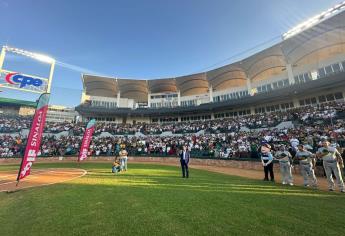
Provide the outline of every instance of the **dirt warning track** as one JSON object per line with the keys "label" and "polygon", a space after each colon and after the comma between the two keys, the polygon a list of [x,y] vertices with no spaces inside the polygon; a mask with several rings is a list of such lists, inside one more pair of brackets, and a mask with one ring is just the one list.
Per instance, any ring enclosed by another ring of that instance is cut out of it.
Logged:
{"label": "dirt warning track", "polygon": [[30,175],[24,179],[20,181],[19,185],[16,186],[17,182],[16,180],[18,172],[16,171],[0,171],[0,192],[15,191],[28,188],[43,186],[55,184],[64,182],[68,181],[84,176],[87,172],[86,170],[73,168],[50,168],[46,169],[40,169],[32,170]]}

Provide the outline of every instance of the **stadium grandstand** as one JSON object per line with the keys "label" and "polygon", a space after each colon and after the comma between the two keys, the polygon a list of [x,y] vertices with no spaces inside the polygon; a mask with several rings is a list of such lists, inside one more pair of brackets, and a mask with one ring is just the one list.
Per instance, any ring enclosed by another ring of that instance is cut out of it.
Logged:
{"label": "stadium grandstand", "polygon": [[83,91],[80,105],[75,108],[85,121],[94,118],[99,121],[130,124],[141,123],[161,123],[208,120],[260,114],[268,112],[284,111],[289,109],[335,101],[344,101],[345,82],[345,14],[343,4],[331,9],[294,28],[282,36],[282,41],[247,58],[209,71],[180,77],[148,80],[113,78],[87,74],[82,74]]}
{"label": "stadium grandstand", "polygon": [[[333,10],[327,17],[320,15],[307,26],[301,25],[284,34],[281,42],[240,61],[215,69],[201,73],[173,78],[145,80],[111,78],[86,74],[82,74],[83,88],[80,105],[74,109],[60,106],[50,106],[40,156],[74,155],[78,153],[82,136],[86,124],[92,117],[97,120],[94,138],[90,147],[90,156],[115,155],[116,144],[125,144],[130,155],[167,156],[174,156],[182,144],[189,144],[194,157],[207,158],[258,158],[257,148],[264,139],[273,145],[297,139],[307,144],[315,151],[323,138],[328,138],[334,146],[345,147],[344,119],[345,115],[345,12],[339,10],[344,4]],[[7,112],[1,115],[2,123],[0,130],[4,139],[0,155],[4,157],[21,155],[22,147],[16,143],[27,134],[31,119],[18,112],[19,118],[14,118]],[[25,105],[25,101],[15,103]]]}
{"label": "stadium grandstand", "polygon": [[36,106],[37,106],[36,102],[27,101],[14,99],[8,98],[0,98],[0,114],[5,115],[10,115],[19,116],[17,115],[24,116],[33,115],[35,111]]}
{"label": "stadium grandstand", "polygon": [[[0,2],[0,7],[16,10],[16,14],[24,17],[12,17],[13,11],[4,11],[0,18],[11,19],[11,24],[4,24],[4,34],[10,41],[29,50],[4,45],[0,51],[0,229],[2,236],[32,235],[273,235],[344,235],[345,182],[345,1],[313,17],[282,34],[280,26],[324,8],[322,0],[310,2],[296,1],[247,2],[241,1],[174,1],[158,5],[156,1],[109,1],[99,2],[54,1],[54,12],[51,1],[15,1],[7,3]],[[274,36],[274,38],[203,69],[194,71],[195,66],[212,61],[233,50],[241,50],[250,43]],[[138,77],[153,74],[151,66],[168,77],[171,68],[174,72],[179,65],[191,74],[166,78]],[[208,47],[205,63],[200,61],[200,49]],[[123,75],[134,74],[139,78],[112,76],[109,69]],[[37,39],[36,31],[45,33]],[[189,55],[198,59],[192,64]],[[197,34],[192,27],[201,27]],[[207,31],[207,41],[201,40]],[[159,57],[158,63],[151,53]],[[7,25],[13,34],[6,32]],[[153,57],[143,61],[143,56]],[[138,61],[137,66],[127,66]],[[89,12],[98,17],[90,17]]]}

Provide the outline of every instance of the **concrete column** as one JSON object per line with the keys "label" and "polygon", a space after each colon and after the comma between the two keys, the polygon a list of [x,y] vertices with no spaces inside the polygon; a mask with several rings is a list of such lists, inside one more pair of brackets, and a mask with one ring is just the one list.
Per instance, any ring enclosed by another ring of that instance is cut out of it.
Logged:
{"label": "concrete column", "polygon": [[181,94],[179,89],[178,94],[178,106],[181,106]]}
{"label": "concrete column", "polygon": [[150,109],[151,105],[151,95],[152,94],[148,93],[148,106]]}
{"label": "concrete column", "polygon": [[291,64],[287,64],[286,67],[288,75],[289,83],[291,85],[293,85],[295,83],[294,78],[294,76]]}
{"label": "concrete column", "polygon": [[250,107],[250,111],[253,116],[255,113],[255,108],[254,107]]}
{"label": "concrete column", "polygon": [[213,88],[211,85],[209,88],[209,95],[210,99],[209,97],[210,100],[208,101],[213,102]]}
{"label": "concrete column", "polygon": [[120,107],[120,91],[118,91],[117,96],[117,107]]}
{"label": "concrete column", "polygon": [[294,107],[299,107],[300,106],[299,101],[297,98],[294,98],[292,99]]}
{"label": "concrete column", "polygon": [[246,82],[247,86],[248,94],[251,94],[252,87],[251,83],[250,78],[247,77]]}
{"label": "concrete column", "polygon": [[211,113],[211,120],[214,120],[215,118],[214,113]]}

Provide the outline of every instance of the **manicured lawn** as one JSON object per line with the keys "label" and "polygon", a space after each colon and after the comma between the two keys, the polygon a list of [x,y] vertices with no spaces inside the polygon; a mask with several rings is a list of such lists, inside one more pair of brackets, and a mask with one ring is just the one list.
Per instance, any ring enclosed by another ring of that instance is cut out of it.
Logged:
{"label": "manicured lawn", "polygon": [[[0,235],[122,235],[344,235],[345,194],[323,192],[303,189],[298,187],[287,187],[270,183],[219,174],[198,170],[191,170],[191,179],[180,179],[180,170],[175,167],[139,164],[129,164],[129,172],[117,175],[110,173],[110,164],[102,163],[83,163],[80,167],[87,170],[88,174],[81,178],[61,184],[24,190],[10,194],[6,193],[0,193]],[[62,167],[77,167],[74,163],[35,164],[34,168]],[[17,166],[0,166],[0,170],[17,169]]]}

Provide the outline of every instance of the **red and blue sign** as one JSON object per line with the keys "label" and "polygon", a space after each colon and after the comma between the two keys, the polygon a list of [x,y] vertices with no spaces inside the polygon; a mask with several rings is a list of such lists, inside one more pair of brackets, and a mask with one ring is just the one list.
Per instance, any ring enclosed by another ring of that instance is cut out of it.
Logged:
{"label": "red and blue sign", "polygon": [[38,87],[42,85],[43,83],[44,82],[40,79],[35,78],[27,76],[17,73],[10,73],[6,75],[5,80],[10,84],[14,84],[12,85],[19,84],[19,87],[22,88],[28,86],[32,85],[30,86]]}

